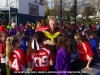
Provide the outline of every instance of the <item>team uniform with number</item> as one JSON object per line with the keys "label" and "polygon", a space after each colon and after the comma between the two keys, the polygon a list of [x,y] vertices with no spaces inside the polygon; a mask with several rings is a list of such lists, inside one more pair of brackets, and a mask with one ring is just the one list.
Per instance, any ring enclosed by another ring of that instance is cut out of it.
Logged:
{"label": "team uniform with number", "polygon": [[12,57],[10,62],[9,60],[9,64],[12,70],[15,71],[26,71],[25,66],[27,65],[25,57],[23,50],[17,49],[12,52]]}
{"label": "team uniform with number", "polygon": [[26,59],[27,57],[27,59],[29,62],[33,62],[32,70],[37,71],[48,71],[50,68],[50,60],[53,60],[53,54],[49,48],[43,47],[38,50],[37,51],[37,52],[32,55],[31,56],[28,52]]}

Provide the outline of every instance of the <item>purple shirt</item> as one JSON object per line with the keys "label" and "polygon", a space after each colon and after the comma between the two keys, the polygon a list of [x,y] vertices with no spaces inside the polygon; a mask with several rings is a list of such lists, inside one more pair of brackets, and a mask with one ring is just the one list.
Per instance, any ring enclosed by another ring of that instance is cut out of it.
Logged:
{"label": "purple shirt", "polygon": [[19,26],[19,30],[22,31],[24,30],[24,27],[23,26]]}
{"label": "purple shirt", "polygon": [[12,35],[16,35],[17,34],[17,30],[16,29],[12,29],[12,27],[9,31],[9,35],[11,36]]}
{"label": "purple shirt", "polygon": [[67,71],[70,71],[70,65],[71,57],[67,52],[66,50],[63,46],[59,48],[56,56],[56,63],[55,68],[57,71],[58,72],[60,71],[63,72],[65,71],[66,73],[61,73],[57,73],[57,75],[71,75],[67,73]]}

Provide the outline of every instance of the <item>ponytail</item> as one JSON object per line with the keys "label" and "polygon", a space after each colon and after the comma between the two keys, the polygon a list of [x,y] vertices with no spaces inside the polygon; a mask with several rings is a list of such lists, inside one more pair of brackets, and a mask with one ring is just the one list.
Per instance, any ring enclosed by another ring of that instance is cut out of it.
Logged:
{"label": "ponytail", "polygon": [[8,60],[11,60],[11,56],[12,50],[11,38],[9,38],[11,37],[7,38],[6,43],[6,55]]}
{"label": "ponytail", "polygon": [[28,53],[32,54],[38,51],[36,50],[39,50],[39,44],[42,43],[43,43],[43,42],[45,38],[45,37],[44,33],[39,31],[40,32],[35,32],[34,35],[29,42],[28,47]]}
{"label": "ponytail", "polygon": [[33,39],[30,40],[28,47],[28,51],[30,54],[34,54],[32,53],[37,52],[38,49],[39,51],[39,46],[37,40],[33,38]]}

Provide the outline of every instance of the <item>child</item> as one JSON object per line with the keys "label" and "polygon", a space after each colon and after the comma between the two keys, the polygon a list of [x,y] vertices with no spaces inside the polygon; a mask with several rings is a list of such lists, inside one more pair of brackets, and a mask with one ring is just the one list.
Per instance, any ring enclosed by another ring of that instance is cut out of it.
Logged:
{"label": "child", "polygon": [[12,36],[8,38],[6,42],[6,53],[9,64],[9,65],[11,69],[11,74],[9,75],[19,75],[19,74],[13,72],[16,71],[26,71],[25,68],[25,67],[27,63],[25,58],[24,51],[19,49],[18,46],[19,48],[20,42],[20,38],[19,40],[18,36]]}
{"label": "child", "polygon": [[24,30],[23,33],[24,33],[23,36],[25,40],[26,45],[27,44],[30,38],[29,35],[29,26],[27,25]]}
{"label": "child", "polygon": [[21,33],[22,32],[24,31],[24,25],[23,27],[22,23],[20,23],[18,29]]}
{"label": "child", "polygon": [[94,39],[94,32],[92,30],[88,30],[87,33],[89,41],[91,45],[94,56],[93,59],[93,64],[98,63],[96,62],[100,62],[99,59],[100,59],[98,53],[96,42]]}
{"label": "child", "polygon": [[94,32],[92,30],[88,30],[87,32],[88,38],[89,36],[89,41],[91,45],[94,56],[94,57],[98,57],[97,47],[96,43],[94,39]]}
{"label": "child", "polygon": [[7,28],[9,31],[11,28],[11,23],[8,23]]}
{"label": "child", "polygon": [[56,68],[57,72],[61,72],[59,71],[64,72],[64,71],[67,73],[57,73],[57,75],[71,75],[66,72],[69,71],[70,71],[70,65],[71,59],[70,48],[69,50],[70,45],[68,37],[64,34],[60,34],[57,39],[57,52],[56,59],[56,63],[55,70]]}
{"label": "child", "polygon": [[7,37],[9,33],[6,27],[6,23],[8,23],[4,20],[2,20],[1,23],[0,28],[0,32],[4,31],[6,33]]}
{"label": "child", "polygon": [[9,31],[9,36],[14,35],[16,35],[17,34],[16,25],[17,24],[13,23],[11,25],[11,29]]}
{"label": "child", "polygon": [[35,30],[35,24],[33,23],[31,23],[32,27],[32,30]]}
{"label": "child", "polygon": [[5,46],[6,36],[5,32],[0,32],[0,55],[1,67],[1,75],[7,75],[6,72],[6,64],[5,66],[6,60],[6,53]]}
{"label": "child", "polygon": [[38,22],[37,21],[36,28],[35,32],[38,32],[41,26],[41,24],[42,23]]}
{"label": "child", "polygon": [[34,29],[33,31],[32,26],[33,25],[29,24],[29,36],[32,37],[34,33]]}
{"label": "child", "polygon": [[71,67],[72,71],[78,71],[84,68],[85,69],[93,70],[92,69],[91,67],[90,69],[90,65],[93,57],[93,53],[90,45],[88,41],[85,36],[84,34],[83,36],[81,32],[77,33],[76,33],[74,37],[76,42],[77,42],[77,48],[79,57],[80,58],[72,62],[71,63]]}
{"label": "child", "polygon": [[21,49],[24,51],[25,55],[27,54],[27,49],[29,47],[27,47],[25,42],[25,38],[23,38],[23,32],[19,32],[19,34],[18,34],[21,40],[20,39],[21,43],[19,47]]}
{"label": "child", "polygon": [[[28,52],[27,57],[26,57],[28,61],[30,64],[29,65],[32,63],[31,67],[33,71],[49,71],[50,70],[50,66],[54,65],[53,64],[53,55],[50,49],[46,47],[43,45],[43,41],[45,40],[45,36],[42,32],[38,31],[40,32],[36,32],[33,37],[32,40],[30,40],[28,48]],[[35,74],[38,75],[49,75],[49,73],[38,73],[40,74]],[[35,75],[34,72],[33,75]]]}

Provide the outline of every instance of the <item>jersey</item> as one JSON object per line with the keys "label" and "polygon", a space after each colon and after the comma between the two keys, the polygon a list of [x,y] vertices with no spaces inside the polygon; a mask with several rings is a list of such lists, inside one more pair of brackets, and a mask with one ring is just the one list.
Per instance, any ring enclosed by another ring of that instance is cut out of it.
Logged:
{"label": "jersey", "polygon": [[[0,54],[2,54],[6,53],[5,48],[6,47],[5,44],[0,43]],[[2,59],[0,56],[0,63],[6,63],[6,57],[2,57]]]}
{"label": "jersey", "polygon": [[50,27],[48,26],[44,26],[46,27],[40,26],[42,27],[36,28],[35,32],[42,31],[40,32],[44,32]]}
{"label": "jersey", "polygon": [[9,64],[12,70],[15,71],[26,71],[25,68],[26,64],[27,65],[25,57],[23,50],[18,49],[13,51],[11,57],[12,55],[11,61],[10,59]]}
{"label": "jersey", "polygon": [[91,47],[88,42],[84,42],[80,45],[81,44],[77,44],[78,53],[79,55],[79,59],[82,60],[88,61],[89,59],[89,57],[93,57],[93,53]]}
{"label": "jersey", "polygon": [[30,56],[30,54],[28,52],[27,59],[29,62],[33,62],[32,70],[37,71],[48,71],[50,68],[50,60],[53,60],[53,54],[49,48],[43,47],[38,50],[37,51],[37,52]]}
{"label": "jersey", "polygon": [[2,31],[6,33],[7,36],[9,33],[7,29],[5,29],[7,28],[1,25],[0,28],[0,32],[2,32]]}

